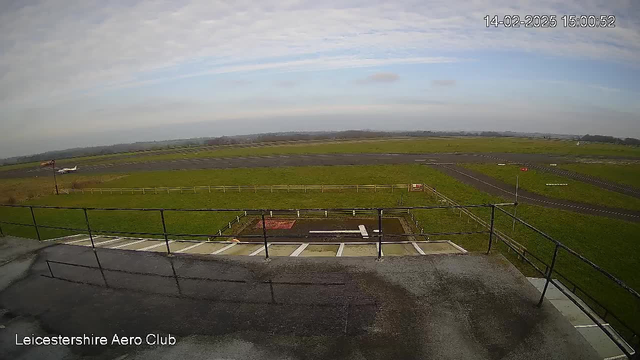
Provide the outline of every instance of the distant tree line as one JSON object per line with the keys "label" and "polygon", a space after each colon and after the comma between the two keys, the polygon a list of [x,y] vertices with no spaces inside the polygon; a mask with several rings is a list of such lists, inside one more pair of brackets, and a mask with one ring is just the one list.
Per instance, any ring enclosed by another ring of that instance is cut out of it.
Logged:
{"label": "distant tree line", "polygon": [[92,147],[76,148],[59,151],[52,151],[33,155],[16,157],[0,160],[0,165],[40,161],[55,159],[64,159],[87,156],[107,155],[128,152],[137,152],[203,146],[222,146],[243,145],[263,143],[301,141],[364,139],[400,137],[437,137],[458,136],[493,137],[520,137],[565,139],[631,145],[636,146],[640,145],[640,140],[633,138],[621,139],[609,136],[595,135],[587,135],[583,136],[551,134],[485,131],[404,131],[392,132],[361,130],[349,130],[336,132],[283,132],[232,136],[210,137],[134,143]]}
{"label": "distant tree line", "polygon": [[623,139],[610,136],[596,135],[590,135],[588,134],[581,137],[580,140],[583,141],[597,142],[606,143],[611,143],[616,144],[627,145],[640,146],[640,140],[635,138],[625,138]]}

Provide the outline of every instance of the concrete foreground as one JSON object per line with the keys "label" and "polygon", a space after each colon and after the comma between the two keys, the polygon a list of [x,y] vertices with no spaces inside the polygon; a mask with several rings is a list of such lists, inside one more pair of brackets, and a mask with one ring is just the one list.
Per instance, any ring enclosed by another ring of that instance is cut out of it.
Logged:
{"label": "concrete foreground", "polygon": [[[167,256],[159,253],[100,248],[96,253],[88,247],[58,244],[38,250],[34,263],[0,293],[0,354],[9,359],[74,359],[88,357],[103,359],[433,359],[598,359],[598,355],[569,322],[547,301],[541,309],[535,307],[539,294],[533,285],[500,255],[441,255],[386,258],[380,262],[370,258],[304,258],[282,257],[266,261],[262,258],[239,256],[222,257],[190,255]],[[173,335],[178,340],[174,346],[108,346],[56,347],[15,346],[16,333],[20,337],[34,335],[70,335],[120,336]],[[51,262],[51,273],[46,259],[87,266],[80,267]],[[3,273],[11,262],[0,267]]]}

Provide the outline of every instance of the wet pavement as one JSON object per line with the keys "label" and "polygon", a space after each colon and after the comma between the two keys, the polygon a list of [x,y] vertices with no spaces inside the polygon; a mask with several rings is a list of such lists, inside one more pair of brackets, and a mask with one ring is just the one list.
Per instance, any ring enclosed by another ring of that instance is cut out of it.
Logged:
{"label": "wet pavement", "polygon": [[[90,356],[100,359],[111,359],[127,354],[127,358],[162,359],[181,357],[195,359],[497,359],[597,359],[597,355],[567,320],[549,302],[537,309],[538,292],[525,277],[500,255],[447,255],[391,257],[380,261],[370,258],[335,257],[331,258],[278,257],[267,261],[259,257],[179,255],[169,257],[160,253],[101,248],[95,252],[87,246],[55,245],[37,251],[37,259],[24,275],[0,293],[1,316],[0,352],[8,358],[72,359]],[[16,333],[19,337],[31,335],[68,335],[123,336],[170,335],[176,338],[176,345],[84,346],[55,347],[15,346]]]}

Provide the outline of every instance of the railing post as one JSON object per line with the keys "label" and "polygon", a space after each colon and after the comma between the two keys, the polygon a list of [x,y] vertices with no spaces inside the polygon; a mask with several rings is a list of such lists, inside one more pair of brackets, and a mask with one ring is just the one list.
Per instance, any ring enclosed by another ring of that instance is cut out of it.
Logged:
{"label": "railing post", "polygon": [[30,209],[34,226],[34,227],[36,231],[37,237],[40,242],[41,238],[38,227],[35,216],[32,205],[31,207],[30,205]]}
{"label": "railing post", "polygon": [[95,252],[95,246],[90,225],[86,208],[83,208],[84,215],[87,227],[91,242],[92,246],[92,248]]}
{"label": "railing post", "polygon": [[169,255],[171,254],[170,249],[166,227],[166,225],[164,215],[164,211],[162,208],[160,211],[162,222],[163,229],[163,233],[167,250],[167,254]]}
{"label": "railing post", "polygon": [[494,233],[494,229],[495,209],[495,205],[492,205],[491,207],[492,211],[491,212],[490,231],[489,242],[488,247],[487,254],[489,254],[492,246],[492,242]]}
{"label": "railing post", "polygon": [[265,258],[269,259],[268,248],[268,243],[266,229],[266,225],[264,211],[261,214],[262,225],[264,242],[265,254]]}
{"label": "railing post", "polygon": [[552,275],[556,260],[559,248],[559,244],[556,244],[551,264],[547,274],[546,279],[545,285],[543,289],[541,297],[537,305],[540,308],[542,304]]}
{"label": "railing post", "polygon": [[383,234],[382,225],[382,210],[378,208],[378,259],[381,259],[382,253],[382,238]]}

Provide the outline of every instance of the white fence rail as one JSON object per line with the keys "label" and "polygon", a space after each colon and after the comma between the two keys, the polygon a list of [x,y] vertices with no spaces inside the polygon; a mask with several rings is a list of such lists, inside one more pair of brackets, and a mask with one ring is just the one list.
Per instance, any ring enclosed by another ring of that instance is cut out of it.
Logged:
{"label": "white fence rail", "polygon": [[[321,192],[347,190],[358,192],[363,191],[370,191],[375,192],[388,190],[392,192],[397,191],[412,191],[412,184],[374,184],[372,185],[217,185],[203,186],[181,187],[149,187],[127,188],[94,188],[72,189],[63,189],[60,193],[69,194],[173,194],[177,193],[184,194],[190,194],[220,192],[224,193],[231,192],[290,192],[294,191],[298,192],[319,191]],[[422,187],[417,191],[422,191]]]}

